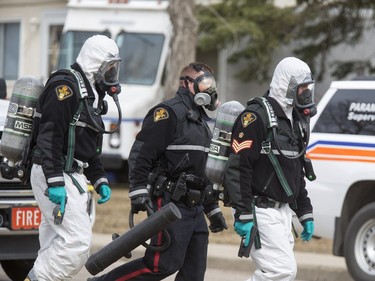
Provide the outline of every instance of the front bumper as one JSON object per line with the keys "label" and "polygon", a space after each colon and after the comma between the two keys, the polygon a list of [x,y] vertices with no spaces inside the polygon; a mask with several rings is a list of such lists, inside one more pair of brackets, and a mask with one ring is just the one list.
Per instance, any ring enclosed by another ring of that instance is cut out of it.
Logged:
{"label": "front bumper", "polygon": [[38,251],[40,247],[38,236],[38,231],[31,231],[26,233],[24,232],[19,234],[9,231],[8,229],[0,228],[0,260],[15,260],[36,259]]}

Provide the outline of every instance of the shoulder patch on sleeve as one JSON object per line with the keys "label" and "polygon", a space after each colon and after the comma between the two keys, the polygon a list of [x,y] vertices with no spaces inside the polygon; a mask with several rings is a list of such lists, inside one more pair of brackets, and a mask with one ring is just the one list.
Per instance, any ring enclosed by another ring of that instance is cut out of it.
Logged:
{"label": "shoulder patch on sleeve", "polygon": [[169,118],[169,114],[167,110],[164,108],[156,108],[154,111],[154,122],[157,122],[162,120],[167,119]]}
{"label": "shoulder patch on sleeve", "polygon": [[236,154],[242,150],[245,149],[250,149],[252,145],[253,141],[254,140],[247,140],[240,142],[235,139],[234,139],[231,146],[233,150]]}
{"label": "shoulder patch on sleeve", "polygon": [[245,128],[250,124],[256,120],[257,118],[255,114],[251,112],[246,112],[242,114],[241,118],[242,126]]}
{"label": "shoulder patch on sleeve", "polygon": [[55,88],[55,89],[57,96],[58,100],[62,101],[63,100],[72,96],[73,95],[73,91],[72,90],[69,86],[65,85],[60,85]]}

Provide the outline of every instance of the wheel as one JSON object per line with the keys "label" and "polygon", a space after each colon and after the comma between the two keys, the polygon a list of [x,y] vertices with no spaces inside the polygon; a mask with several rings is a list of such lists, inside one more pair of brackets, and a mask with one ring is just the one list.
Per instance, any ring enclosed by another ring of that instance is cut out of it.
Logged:
{"label": "wheel", "polygon": [[358,211],[352,219],[345,234],[344,253],[346,262],[350,275],[356,280],[367,281],[371,281],[375,280],[375,207],[375,203],[372,203],[365,206]]}
{"label": "wheel", "polygon": [[5,260],[0,262],[4,271],[12,281],[23,281],[29,272],[32,268],[34,263],[34,260]]}

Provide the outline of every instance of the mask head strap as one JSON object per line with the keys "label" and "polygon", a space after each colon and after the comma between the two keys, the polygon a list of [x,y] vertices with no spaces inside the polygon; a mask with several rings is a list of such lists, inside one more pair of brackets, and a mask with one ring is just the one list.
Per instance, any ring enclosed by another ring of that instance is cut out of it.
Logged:
{"label": "mask head strap", "polygon": [[184,81],[184,85],[187,90],[188,88],[188,81],[194,83],[195,83],[195,79],[194,79],[189,76],[183,76],[185,77],[180,77],[180,80],[183,81]]}

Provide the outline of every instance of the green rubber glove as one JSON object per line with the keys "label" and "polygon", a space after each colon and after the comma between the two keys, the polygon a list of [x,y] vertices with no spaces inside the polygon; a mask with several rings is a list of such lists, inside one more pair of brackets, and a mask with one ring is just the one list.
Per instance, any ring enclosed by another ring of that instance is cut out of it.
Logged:
{"label": "green rubber glove", "polygon": [[245,245],[246,248],[249,245],[251,234],[252,229],[254,224],[252,223],[254,222],[245,222],[247,223],[241,222],[235,222],[234,227],[235,232],[241,237],[246,236],[244,245]]}
{"label": "green rubber glove", "polygon": [[48,190],[48,196],[50,201],[56,204],[59,204],[60,206],[60,212],[63,214],[65,212],[66,198],[66,191],[64,186],[57,186],[53,187],[49,187]]}
{"label": "green rubber glove", "polygon": [[311,240],[312,237],[314,232],[314,221],[308,221],[303,224],[303,228],[304,228],[301,234],[301,237],[303,241],[307,241]]}
{"label": "green rubber glove", "polygon": [[101,185],[99,190],[99,194],[101,197],[98,201],[97,200],[98,204],[102,204],[106,202],[110,199],[111,195],[111,190],[109,186],[105,184],[103,184],[104,185]]}

